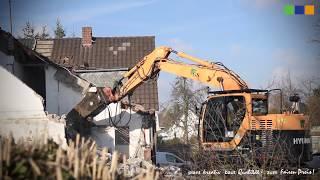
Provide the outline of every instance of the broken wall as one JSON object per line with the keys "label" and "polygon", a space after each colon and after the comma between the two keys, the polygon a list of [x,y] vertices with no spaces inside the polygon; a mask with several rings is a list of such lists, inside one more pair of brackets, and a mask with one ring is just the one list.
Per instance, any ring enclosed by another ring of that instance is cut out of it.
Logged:
{"label": "broken wall", "polygon": [[[149,149],[153,146],[152,135],[152,128],[143,128],[143,122],[147,116],[141,114],[129,109],[121,109],[120,104],[110,104],[106,109],[96,116],[95,116],[93,121],[97,126],[91,129],[91,137],[95,140],[99,147],[106,147],[112,150],[117,150],[131,158],[135,158],[136,157],[144,159],[144,150]],[[127,145],[116,144],[116,132],[119,127],[129,127],[129,141]]]}
{"label": "broken wall", "polygon": [[24,81],[25,77],[24,79],[25,72],[24,74],[24,69],[22,65],[16,61],[14,56],[9,56],[0,51],[0,66],[1,66],[11,73],[15,75],[17,77],[23,81]]}
{"label": "broken wall", "polygon": [[[21,63],[21,59],[26,59],[28,57],[24,56],[13,56],[7,55],[2,52],[0,52],[0,56],[1,62],[0,60],[0,65],[6,69],[17,77],[27,85],[39,94],[45,99],[46,94],[45,91],[45,81],[44,64],[43,64]],[[20,58],[20,59],[16,59],[16,58]]]}
{"label": "broken wall", "polygon": [[[101,72],[83,73],[79,73],[79,76],[84,79],[90,82],[96,86],[97,87],[113,87],[115,82],[122,78],[124,73],[128,72],[126,71],[116,71],[118,70],[111,71],[110,69],[110,72]],[[123,82],[125,82],[124,80]]]}
{"label": "broken wall", "polygon": [[0,136],[7,136],[12,135],[15,141],[22,139],[29,141],[35,142],[38,140],[44,140],[44,138],[53,138],[55,142],[56,142],[65,146],[66,144],[64,137],[64,122],[50,121],[44,111],[43,102],[43,98],[34,91],[20,80],[8,71],[2,67],[0,67],[1,93],[0,110]]}
{"label": "broken wall", "polygon": [[67,70],[63,69],[56,68],[52,66],[48,66],[46,70],[46,109],[49,113],[53,113],[59,115],[67,114],[70,111],[80,102],[89,88],[90,84],[84,80],[69,73]]}

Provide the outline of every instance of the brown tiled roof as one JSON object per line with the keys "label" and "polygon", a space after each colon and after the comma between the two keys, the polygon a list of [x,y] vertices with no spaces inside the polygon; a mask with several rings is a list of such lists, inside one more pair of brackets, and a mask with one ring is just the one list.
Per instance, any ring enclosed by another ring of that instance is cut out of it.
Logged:
{"label": "brown tiled roof", "polygon": [[[108,68],[106,69],[125,68],[132,67],[141,60],[141,58],[150,53],[155,47],[155,36],[141,36],[137,37],[100,37],[94,38],[94,41],[91,47],[83,47],[81,44],[81,38],[74,38],[52,39],[54,40],[51,58],[54,62],[62,65],[72,67],[75,69],[79,69],[85,67],[91,69]],[[135,90],[133,94],[132,101],[135,103],[143,105],[147,109],[154,109],[158,110],[158,97],[157,82],[153,81],[142,85]]]}
{"label": "brown tiled roof", "polygon": [[[135,65],[140,59],[152,51],[155,47],[154,36],[147,36],[143,37],[109,37],[95,38],[95,41],[91,47],[82,47],[81,42],[81,38],[73,38],[55,39],[54,42],[52,54],[52,60],[60,64],[65,63],[65,65],[68,65],[76,67],[85,66],[89,66],[89,68],[106,68],[110,69],[115,68],[131,67]],[[64,62],[64,58],[68,58],[68,62]]]}

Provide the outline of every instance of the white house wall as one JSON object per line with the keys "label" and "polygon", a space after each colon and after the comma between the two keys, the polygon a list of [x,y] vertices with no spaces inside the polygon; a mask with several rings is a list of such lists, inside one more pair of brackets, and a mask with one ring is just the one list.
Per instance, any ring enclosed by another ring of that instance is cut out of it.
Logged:
{"label": "white house wall", "polygon": [[[108,107],[94,118],[94,123],[104,127],[96,127],[91,129],[92,137],[100,147],[106,147],[112,150],[116,150],[115,139],[115,127],[111,127],[111,125],[109,122],[109,109],[113,120],[119,120],[119,115],[122,111],[123,115],[121,120],[117,126],[126,126],[128,122],[129,128],[129,137],[130,141],[129,146],[129,158],[140,157],[144,157],[144,151],[143,146],[147,145],[147,147],[151,145],[150,139],[151,133],[150,129],[145,130],[141,128],[143,115],[139,115],[141,114],[131,111],[131,121],[130,119],[130,110],[120,109],[120,104],[110,104],[108,111]],[[146,134],[147,142],[145,139],[144,134]]]}
{"label": "white house wall", "polygon": [[[158,134],[163,137],[163,140],[170,140],[175,138],[179,138],[180,139],[184,137],[184,126],[183,122],[184,120],[184,116],[185,115],[181,116],[179,122],[179,126],[175,125],[175,124],[168,129],[169,130],[163,131],[162,133]],[[197,126],[199,118],[191,111],[189,111],[188,119],[187,123],[188,129],[188,137],[197,136],[198,132]]]}
{"label": "white house wall", "polygon": [[16,118],[19,117],[29,119],[33,119],[42,118],[46,116],[43,110],[43,100],[41,96],[37,94],[30,88],[5,69],[2,67],[0,67],[1,89],[1,96],[0,107],[1,119],[9,119],[12,117]]}
{"label": "white house wall", "polygon": [[20,80],[8,71],[2,67],[0,67],[1,88],[0,115],[0,136],[7,136],[12,135],[15,141],[22,139],[29,141],[35,142],[39,140],[44,140],[44,138],[52,138],[56,142],[65,146],[66,142],[64,138],[64,124],[60,122],[50,121],[44,111],[43,102],[42,97],[35,92]]}
{"label": "white house wall", "polygon": [[[81,101],[90,84],[87,82],[73,75],[66,76],[61,79],[57,78],[57,74],[63,73],[63,69],[59,72],[56,71],[60,70],[52,66],[48,66],[46,70],[46,109],[49,113],[53,113],[59,115],[67,114],[73,108]],[[74,79],[69,82],[68,78]],[[76,81],[73,80],[76,79]],[[76,87],[73,86],[76,85]]]}
{"label": "white house wall", "polygon": [[91,128],[91,133],[90,137],[94,139],[98,146],[99,147],[105,147],[112,151],[116,150],[115,149],[115,129],[116,128],[108,126],[110,127],[95,127]]}

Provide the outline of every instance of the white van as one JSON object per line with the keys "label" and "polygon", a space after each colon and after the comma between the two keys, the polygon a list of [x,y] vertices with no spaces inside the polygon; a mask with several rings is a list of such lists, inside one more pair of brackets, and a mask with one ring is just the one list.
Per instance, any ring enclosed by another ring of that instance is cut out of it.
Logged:
{"label": "white van", "polygon": [[156,152],[156,165],[159,166],[163,167],[164,166],[175,166],[180,167],[186,165],[190,165],[190,162],[186,161],[183,160],[174,154],[169,152]]}

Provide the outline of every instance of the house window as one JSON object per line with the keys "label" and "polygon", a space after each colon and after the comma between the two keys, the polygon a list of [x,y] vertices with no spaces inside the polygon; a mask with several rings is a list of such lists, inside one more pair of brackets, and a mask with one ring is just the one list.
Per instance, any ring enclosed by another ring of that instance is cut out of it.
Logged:
{"label": "house window", "polygon": [[130,141],[129,136],[129,127],[118,127],[115,131],[115,144],[118,145],[129,145]]}

